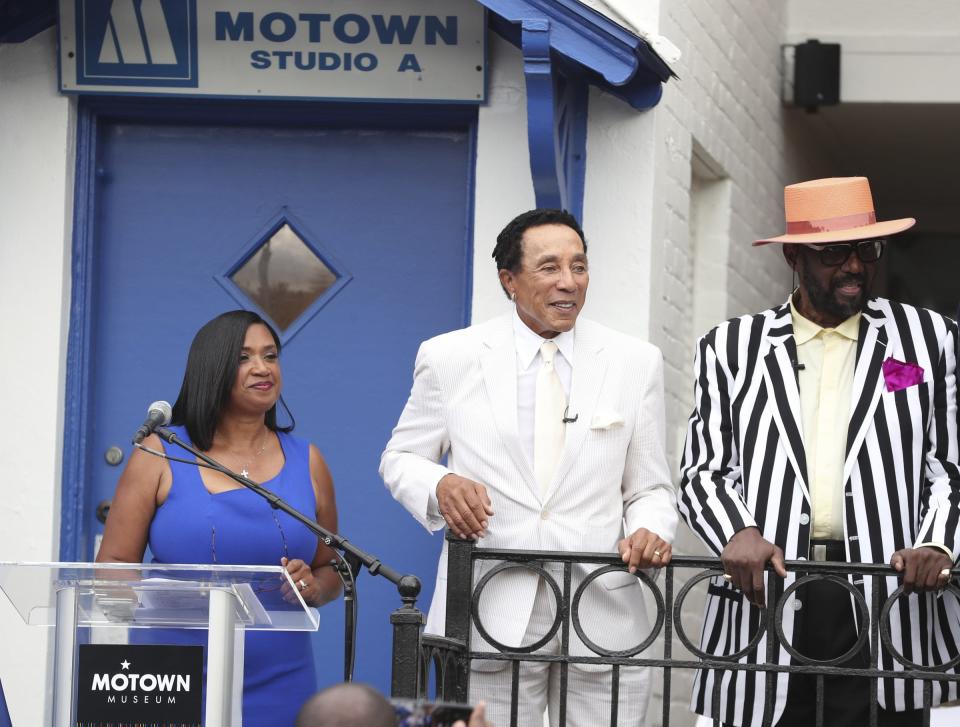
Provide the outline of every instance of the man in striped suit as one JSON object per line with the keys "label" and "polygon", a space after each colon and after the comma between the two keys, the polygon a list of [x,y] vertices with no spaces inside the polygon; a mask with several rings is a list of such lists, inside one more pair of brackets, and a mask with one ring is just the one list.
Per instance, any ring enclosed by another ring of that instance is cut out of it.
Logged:
{"label": "man in striped suit", "polygon": [[[784,561],[808,559],[891,564],[901,576],[849,579],[870,605],[877,588],[881,605],[901,585],[914,595],[897,600],[889,613],[893,645],[912,662],[935,666],[954,658],[960,644],[960,608],[953,596],[939,597],[958,554],[957,525],[960,513],[956,363],[957,327],[953,321],[927,310],[871,296],[870,292],[887,238],[913,226],[913,218],[877,223],[867,179],[857,177],[825,179],[788,186],[785,191],[787,234],[754,244],[781,243],[784,257],[799,278],[799,286],[782,306],[722,323],[699,340],[695,358],[695,398],[681,468],[680,512],[706,545],[722,559],[725,575],[709,584],[701,649],[720,656],[744,650],[760,625],[767,578],[773,578],[778,595],[796,579],[784,569]],[[749,671],[699,672],[693,698],[694,711],[734,725],[814,725],[815,685],[811,676],[776,676],[775,699],[765,699],[766,675]],[[783,613],[783,633],[801,654],[823,660],[851,653],[846,666],[868,668],[870,651],[857,650],[858,629],[866,629],[849,593],[836,584],[809,584],[788,597]],[[870,683],[864,679],[838,677],[826,679],[824,725],[866,725],[870,714]],[[921,725],[923,683],[886,678],[877,685],[880,725]],[[955,682],[932,684],[933,704],[956,696]],[[767,635],[740,662],[765,661]],[[905,668],[883,649],[879,666],[890,670]],[[781,647],[777,663],[791,663],[791,656]]]}
{"label": "man in striped suit", "polygon": [[[619,552],[630,570],[668,564],[677,520],[674,488],[665,457],[662,358],[657,348],[580,317],[589,281],[585,239],[576,220],[565,211],[540,209],[521,214],[502,230],[494,252],[501,286],[515,305],[509,314],[424,341],[417,356],[412,392],[381,460],[381,475],[394,496],[430,532],[448,527],[460,537],[477,539],[480,547],[556,551]],[[563,713],[570,727],[594,727],[611,724],[612,666],[585,664],[561,665],[540,661],[521,664],[518,691],[518,726],[542,727],[545,706],[555,726]],[[535,572],[514,567],[491,578],[477,604],[478,618],[492,638],[510,647],[544,642],[537,654],[562,654],[562,631],[549,632],[558,610],[553,592]],[[608,650],[622,650],[640,643],[649,631],[638,578],[619,572],[602,576],[585,590],[578,609],[586,638]],[[510,724],[512,672],[507,661],[487,659],[471,662],[470,697],[487,701],[490,722],[502,727]],[[645,670],[626,668],[619,673],[618,725],[641,725],[650,684]],[[444,545],[426,631],[443,634],[445,623],[446,549]],[[571,628],[568,652],[576,657],[595,655]],[[574,565],[571,586],[575,589],[594,567]],[[470,648],[479,651],[495,651],[473,628]],[[558,563],[544,563],[548,575],[563,588],[563,573]],[[474,584],[495,564],[483,560],[474,571]]]}

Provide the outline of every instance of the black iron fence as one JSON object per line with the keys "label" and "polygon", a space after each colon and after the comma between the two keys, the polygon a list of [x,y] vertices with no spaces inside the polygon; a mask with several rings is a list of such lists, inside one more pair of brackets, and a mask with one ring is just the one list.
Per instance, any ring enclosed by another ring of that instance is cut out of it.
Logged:
{"label": "black iron fence", "polygon": [[[772,725],[777,673],[813,674],[816,684],[816,726],[824,725],[823,702],[824,679],[836,675],[869,678],[871,701],[870,725],[877,725],[877,678],[917,679],[923,683],[924,725],[928,725],[933,683],[959,682],[960,675],[947,672],[960,663],[960,652],[944,664],[918,665],[897,651],[891,639],[890,610],[902,593],[900,588],[881,603],[880,588],[873,587],[871,608],[860,591],[849,584],[848,575],[877,579],[898,575],[887,565],[799,561],[787,562],[787,569],[797,574],[796,580],[785,590],[780,579],[768,578],[767,607],[762,609],[757,629],[747,646],[735,653],[719,656],[700,651],[700,619],[693,635],[685,629],[682,617],[685,601],[697,585],[724,573],[717,558],[676,556],[656,580],[641,572],[637,573],[656,609],[650,633],[640,643],[612,651],[592,642],[584,632],[579,613],[580,598],[593,581],[607,573],[624,571],[623,562],[615,555],[534,551],[513,551],[476,548],[472,542],[455,539],[448,533],[448,566],[446,638],[422,634],[423,616],[411,601],[394,613],[393,697],[467,702],[471,659],[507,660],[512,670],[512,725],[517,725],[517,686],[521,662],[559,662],[564,685],[570,664],[602,664],[612,666],[611,725],[617,725],[617,693],[621,670],[626,667],[653,667],[662,677],[662,725],[671,724],[672,680],[675,669],[765,672],[766,704],[763,725]],[[499,573],[509,568],[525,568],[546,579],[557,600],[555,627],[560,638],[559,655],[534,653],[529,647],[491,651],[474,651],[470,636],[472,622],[486,638],[486,630],[476,615],[485,586]],[[783,631],[783,614],[791,596],[806,583],[826,580],[850,591],[862,625],[857,645],[844,655],[824,660],[811,659],[794,650]],[[904,667],[901,671],[843,666],[847,658],[862,647],[869,649],[869,663],[876,666],[881,649]],[[594,655],[580,656],[569,653],[572,629]],[[597,568],[574,588],[573,565],[594,564]],[[498,561],[477,583],[473,583],[474,564],[481,561]],[[740,659],[755,651],[766,634],[766,654],[756,654],[752,664]],[[780,664],[777,659],[782,644],[792,656],[791,664]],[[960,589],[951,583],[942,597],[960,598]],[[713,705],[719,705],[721,679],[714,679]],[[558,584],[544,564],[557,564],[555,570],[563,573]],[[560,725],[565,725],[565,695],[561,694]],[[660,637],[661,655],[648,655]],[[715,724],[720,725],[720,716],[714,713]]]}

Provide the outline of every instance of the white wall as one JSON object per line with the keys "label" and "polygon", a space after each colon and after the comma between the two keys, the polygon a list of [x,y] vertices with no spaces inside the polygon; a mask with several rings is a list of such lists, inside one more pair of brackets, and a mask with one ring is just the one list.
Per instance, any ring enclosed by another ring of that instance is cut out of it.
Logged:
{"label": "white wall", "polygon": [[[0,338],[5,352],[0,358],[0,381],[4,382],[2,400],[5,413],[0,431],[0,560],[54,561],[58,553],[60,477],[66,339],[69,302],[69,231],[72,214],[73,144],[73,103],[57,93],[54,33],[51,29],[23,44],[0,44],[0,311]],[[46,629],[27,628],[5,600],[0,598],[0,674],[14,725],[42,725],[48,697]]]}
{"label": "white wall", "polygon": [[489,33],[490,73],[487,104],[479,108],[476,165],[472,321],[481,322],[510,310],[510,305],[498,282],[496,265],[491,256],[499,233],[506,224],[517,215],[536,206],[530,168],[527,138],[526,96],[522,54],[518,49],[494,33]]}
{"label": "white wall", "polygon": [[955,103],[960,101],[960,84],[955,83],[960,71],[960,5],[953,0],[844,0],[787,0],[787,41],[795,44],[814,37],[822,42],[841,43],[841,101],[846,102],[862,102]]}
{"label": "white wall", "polygon": [[[692,406],[692,359],[695,340],[705,332],[703,300],[710,301],[713,324],[740,314],[762,310],[785,300],[792,282],[778,247],[752,248],[752,239],[783,231],[783,187],[788,183],[830,174],[831,166],[808,135],[792,132],[794,112],[781,107],[779,57],[785,34],[785,3],[757,0],[661,0],[659,32],[680,48],[683,57],[672,67],[679,77],[666,83],[663,101],[651,112],[656,122],[651,190],[652,230],[650,310],[650,337],[664,352],[669,458],[676,472],[688,414]],[[712,211],[707,222],[722,229],[700,230],[696,239],[691,233],[693,211],[702,218],[707,210],[692,196],[694,169],[705,164],[696,174],[716,185],[715,201],[729,207]],[[689,706],[692,672],[676,670],[673,678],[672,725],[693,724]],[[704,281],[695,256],[697,245],[717,245],[711,265],[725,266],[724,273]],[[686,601],[684,624],[689,635],[698,639],[704,589]],[[675,553],[703,553],[700,543],[684,526],[678,536]],[[694,283],[711,286],[709,290],[695,290]]]}
{"label": "white wall", "polygon": [[638,112],[623,101],[591,87],[589,101],[583,227],[588,240],[591,276],[586,315],[616,329],[644,339],[650,339],[650,303],[653,277],[656,273],[651,263],[652,246],[652,199],[654,144],[653,114]]}

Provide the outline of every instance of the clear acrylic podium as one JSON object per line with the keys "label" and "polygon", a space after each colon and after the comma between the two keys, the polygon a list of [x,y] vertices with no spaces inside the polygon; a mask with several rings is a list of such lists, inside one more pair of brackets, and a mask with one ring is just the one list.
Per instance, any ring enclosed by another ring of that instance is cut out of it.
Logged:
{"label": "clear acrylic podium", "polygon": [[206,698],[204,725],[211,727],[240,725],[243,670],[243,634],[247,630],[316,631],[320,621],[316,610],[306,605],[288,574],[281,566],[249,566],[0,562],[0,589],[29,626],[55,627],[52,724],[56,727],[76,726],[76,677],[78,629],[114,630],[108,638],[120,642],[131,629],[202,629],[208,631]]}

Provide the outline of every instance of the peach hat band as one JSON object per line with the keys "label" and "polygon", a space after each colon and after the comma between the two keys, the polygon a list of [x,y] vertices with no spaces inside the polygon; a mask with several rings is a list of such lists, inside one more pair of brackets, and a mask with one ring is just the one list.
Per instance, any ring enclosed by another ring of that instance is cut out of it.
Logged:
{"label": "peach hat band", "polygon": [[877,220],[874,211],[852,214],[815,220],[809,220],[787,221],[786,226],[787,235],[803,234],[844,230],[875,224]]}

